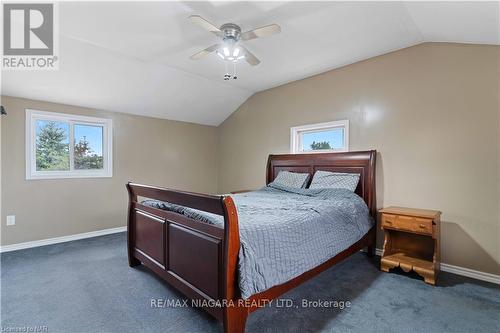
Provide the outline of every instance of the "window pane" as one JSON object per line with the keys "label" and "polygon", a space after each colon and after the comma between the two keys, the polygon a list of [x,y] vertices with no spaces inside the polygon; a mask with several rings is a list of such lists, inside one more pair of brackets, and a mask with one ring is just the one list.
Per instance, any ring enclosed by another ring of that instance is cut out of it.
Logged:
{"label": "window pane", "polygon": [[309,132],[305,132],[301,134],[301,141],[302,145],[301,150],[304,151],[322,150],[341,149],[344,147],[344,128],[335,128],[321,131]]}
{"label": "window pane", "polygon": [[43,120],[36,120],[36,171],[62,171],[69,170],[70,166],[69,159],[69,124],[64,122]]}
{"label": "window pane", "polygon": [[80,170],[103,169],[103,127],[98,126],[75,124],[74,127],[74,136],[75,140],[74,149],[74,168]]}

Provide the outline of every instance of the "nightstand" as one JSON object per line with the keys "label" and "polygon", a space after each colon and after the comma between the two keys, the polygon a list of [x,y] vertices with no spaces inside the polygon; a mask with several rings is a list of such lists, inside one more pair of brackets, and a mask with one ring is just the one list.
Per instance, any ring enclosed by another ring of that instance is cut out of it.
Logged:
{"label": "nightstand", "polygon": [[434,285],[440,268],[440,218],[441,212],[432,210],[428,210],[397,207],[389,207],[380,210],[381,216],[381,226],[385,235],[384,245],[380,269],[387,273],[391,268],[400,267],[403,271],[408,272],[412,270],[424,278],[424,281],[429,284]]}

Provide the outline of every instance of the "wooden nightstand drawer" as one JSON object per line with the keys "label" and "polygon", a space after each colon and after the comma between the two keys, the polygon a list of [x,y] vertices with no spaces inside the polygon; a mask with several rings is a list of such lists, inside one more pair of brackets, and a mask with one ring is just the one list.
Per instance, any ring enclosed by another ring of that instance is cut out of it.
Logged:
{"label": "wooden nightstand drawer", "polygon": [[432,219],[428,219],[411,216],[399,215],[385,214],[385,212],[382,216],[382,228],[389,228],[399,230],[407,231],[432,235],[433,230],[432,225]]}
{"label": "wooden nightstand drawer", "polygon": [[414,225],[414,231],[427,234],[432,235],[433,231],[433,225],[432,220],[419,218],[415,218],[416,222]]}

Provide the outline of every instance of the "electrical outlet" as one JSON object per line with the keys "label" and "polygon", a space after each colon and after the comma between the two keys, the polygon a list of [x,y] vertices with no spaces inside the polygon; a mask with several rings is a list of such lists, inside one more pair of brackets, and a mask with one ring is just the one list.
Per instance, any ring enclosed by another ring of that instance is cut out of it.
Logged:
{"label": "electrical outlet", "polygon": [[11,215],[6,217],[6,225],[9,226],[15,225],[15,215]]}

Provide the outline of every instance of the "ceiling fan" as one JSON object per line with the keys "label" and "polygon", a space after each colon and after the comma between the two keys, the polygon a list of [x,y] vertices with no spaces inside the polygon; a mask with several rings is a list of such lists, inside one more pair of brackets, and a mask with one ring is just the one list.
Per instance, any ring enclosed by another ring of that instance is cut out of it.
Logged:
{"label": "ceiling fan", "polygon": [[[271,24],[248,31],[242,33],[240,27],[233,23],[226,23],[218,28],[213,24],[199,15],[192,15],[188,18],[196,24],[208,31],[214,34],[220,38],[220,42],[204,49],[194,54],[190,58],[193,60],[197,60],[215,51],[220,58],[226,62],[226,73],[223,80],[228,80],[232,77],[236,80],[236,63],[240,60],[245,59],[250,65],[255,66],[259,64],[260,60],[244,46],[240,42],[272,35],[282,32],[280,26],[276,24]],[[228,74],[227,63],[233,63],[233,75]]]}

